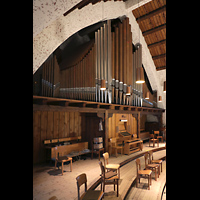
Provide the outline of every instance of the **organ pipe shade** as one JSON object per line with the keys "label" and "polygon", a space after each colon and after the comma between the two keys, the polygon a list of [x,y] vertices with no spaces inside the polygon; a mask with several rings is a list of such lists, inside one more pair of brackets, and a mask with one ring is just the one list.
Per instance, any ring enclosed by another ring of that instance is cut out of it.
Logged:
{"label": "organ pipe shade", "polygon": [[163,92],[166,93],[166,81],[164,81],[164,87]]}
{"label": "organ pipe shade", "polygon": [[127,90],[126,95],[131,95],[130,88],[130,86],[127,86]]}
{"label": "organ pipe shade", "polygon": [[136,82],[137,84],[141,84],[145,82],[144,77],[144,72],[142,67],[138,67],[137,69],[136,67]]}
{"label": "organ pipe shade", "polygon": [[106,90],[106,83],[104,79],[102,79],[101,82],[101,86],[100,90]]}
{"label": "organ pipe shade", "polygon": [[162,102],[162,96],[159,96],[158,102]]}

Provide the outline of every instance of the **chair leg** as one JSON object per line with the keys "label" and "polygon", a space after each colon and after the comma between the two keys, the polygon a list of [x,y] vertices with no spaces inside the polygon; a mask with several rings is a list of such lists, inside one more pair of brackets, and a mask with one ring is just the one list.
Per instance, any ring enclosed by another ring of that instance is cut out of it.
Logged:
{"label": "chair leg", "polygon": [[148,177],[148,190],[150,190],[150,174]]}
{"label": "chair leg", "polygon": [[155,170],[155,181],[157,181],[157,176],[156,167]]}
{"label": "chair leg", "polygon": [[138,175],[136,178],[136,187],[138,187]]}
{"label": "chair leg", "polygon": [[118,183],[119,183],[117,178],[117,198],[119,195],[119,187]]}
{"label": "chair leg", "polygon": [[57,160],[55,160],[55,170],[57,165]]}
{"label": "chair leg", "polygon": [[152,185],[152,177],[150,173],[150,185]]}
{"label": "chair leg", "polygon": [[115,178],[114,180],[114,192],[115,190]]}

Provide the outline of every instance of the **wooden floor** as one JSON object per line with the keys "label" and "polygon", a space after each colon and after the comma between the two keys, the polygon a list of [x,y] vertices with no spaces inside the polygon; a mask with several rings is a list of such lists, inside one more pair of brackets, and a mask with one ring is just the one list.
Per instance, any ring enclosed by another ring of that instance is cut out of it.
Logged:
{"label": "wooden floor", "polygon": [[[99,161],[97,157],[92,160],[89,157],[85,160],[80,160],[72,163],[72,172],[70,172],[70,164],[64,165],[64,176],[61,175],[61,170],[54,170],[54,164],[48,164],[38,165],[33,167],[33,199],[38,200],[46,199],[55,200],[59,199],[64,200],[77,200],[77,188],[75,178],[82,173],[86,173],[88,182],[88,188],[94,185],[100,177],[100,170]],[[132,194],[138,193],[148,192],[148,191],[145,187],[145,181],[144,186],[140,185],[145,189],[138,188],[139,192],[136,192],[136,188],[131,186],[136,177],[136,167],[135,160],[134,160],[120,167],[119,196],[120,197],[116,198],[116,192],[113,191],[113,185],[106,185],[105,189],[105,193],[104,200],[111,199],[124,199],[130,187],[130,191],[126,198],[127,199],[132,199]],[[131,158],[144,152],[153,149],[151,150],[158,148],[149,147],[148,142],[144,144],[143,152],[137,152],[130,155],[124,155],[116,157],[112,156],[110,158],[110,163],[122,163],[126,160]],[[154,159],[157,159],[166,156],[166,150],[162,150],[160,151],[154,152]],[[151,188],[150,192],[154,190],[154,185],[157,189],[154,179],[153,179]],[[162,193],[162,186],[159,186],[156,193],[159,196],[158,192]],[[142,167],[144,163],[144,156],[141,157]],[[160,147],[165,145],[165,143],[160,143]],[[160,177],[156,183],[160,183],[161,178]],[[165,176],[165,172],[163,169],[162,175]],[[99,186],[95,189],[100,189],[100,184]],[[83,187],[80,192],[83,193]],[[141,183],[144,181],[141,179]],[[103,161],[103,158],[100,159]],[[152,177],[154,178],[154,175]]]}
{"label": "wooden floor", "polygon": [[[134,183],[125,199],[126,200],[132,200],[130,199],[139,200],[160,200],[161,198],[162,191],[164,187],[166,180],[166,161],[163,161],[163,170],[156,182],[153,175],[156,173],[153,173],[152,185],[150,186],[150,190],[147,190],[148,185],[148,181],[147,179],[143,179],[141,178],[139,185],[138,183],[138,188],[136,188],[136,183]],[[166,187],[165,189],[162,200],[165,200],[166,198]]]}

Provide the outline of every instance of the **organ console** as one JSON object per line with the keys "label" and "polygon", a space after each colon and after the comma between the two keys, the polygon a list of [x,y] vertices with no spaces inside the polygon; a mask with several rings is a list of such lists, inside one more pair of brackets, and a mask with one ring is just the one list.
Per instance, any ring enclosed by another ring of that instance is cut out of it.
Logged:
{"label": "organ console", "polygon": [[[131,26],[129,23],[129,19],[127,17],[117,23],[113,24],[111,20],[108,20],[102,23],[103,24],[99,29],[95,31],[95,38],[87,47],[84,54],[78,55],[74,62],[71,66],[60,68],[55,57],[53,60],[43,65],[42,78],[42,96],[62,97],[63,98],[110,103],[127,105],[142,106],[143,96],[143,86],[140,84],[136,84],[136,74],[137,70],[143,71],[142,64],[142,46],[138,43],[135,45],[132,44],[132,37]],[[104,85],[104,90],[101,90],[102,82]]]}

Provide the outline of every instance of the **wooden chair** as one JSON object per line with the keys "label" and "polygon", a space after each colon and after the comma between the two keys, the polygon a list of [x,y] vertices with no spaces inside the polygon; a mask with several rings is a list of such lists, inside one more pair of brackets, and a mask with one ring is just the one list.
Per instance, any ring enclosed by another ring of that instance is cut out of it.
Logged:
{"label": "wooden chair", "polygon": [[115,155],[117,158],[117,150],[121,150],[121,156],[123,152],[123,146],[119,146],[117,143],[117,138],[110,138],[110,140],[111,146],[110,144],[111,154],[112,152],[112,147],[115,151]]}
{"label": "wooden chair", "polygon": [[150,144],[151,140],[153,143],[153,147],[155,147],[155,143],[156,141],[159,148],[159,143],[158,139],[154,138],[154,134],[149,134],[150,139],[149,140],[149,146],[150,148]]}
{"label": "wooden chair", "polygon": [[160,164],[161,168],[161,173],[162,171],[162,160],[154,160],[153,157],[153,151],[149,151],[149,155],[150,163],[153,164]]}
{"label": "wooden chair", "polygon": [[157,140],[158,138],[158,142],[160,138],[162,143],[163,143],[163,136],[161,136],[159,135],[159,131],[154,131],[154,135],[158,135],[156,137]]}
{"label": "wooden chair", "polygon": [[111,170],[112,171],[118,171],[118,176],[120,179],[120,165],[118,164],[109,164],[108,161],[109,157],[109,153],[107,152],[103,154],[104,160],[104,166],[107,171]]}
{"label": "wooden chair", "polygon": [[[64,166],[64,162],[66,162],[70,161],[70,170],[72,173],[72,158],[71,157],[63,156],[59,156],[59,151],[58,153],[56,148],[55,153],[55,168],[56,170],[57,163],[61,163],[62,171],[62,176],[63,174]],[[58,168],[59,170],[59,165]]]}
{"label": "wooden chair", "polygon": [[150,185],[152,184],[151,180],[151,176],[152,172],[151,170],[141,170],[141,168],[140,159],[138,159],[140,158],[136,159],[136,166],[137,172],[136,183],[136,187],[138,187],[138,179],[140,184],[140,178],[148,178],[148,190],[150,190]]}
{"label": "wooden chair", "polygon": [[150,164],[149,159],[149,155],[147,151],[144,155],[145,159],[145,169],[149,169],[155,172],[155,179],[157,182],[157,175],[159,179],[160,165],[158,164]]}
{"label": "wooden chair", "polygon": [[105,172],[105,167],[103,166],[101,160],[99,163],[101,170],[101,191],[102,189],[102,183],[103,185],[103,192],[105,192],[105,185],[113,184],[114,186],[114,192],[115,190],[115,183],[117,186],[117,198],[119,195],[119,178],[116,172],[111,171]]}
{"label": "wooden chair", "polygon": [[[76,177],[77,184],[78,196],[78,200],[82,200],[91,199],[99,200],[102,199],[104,193],[100,190],[87,190],[87,178],[85,173],[83,173]],[[80,197],[80,186],[82,185],[85,184],[85,191]]]}

